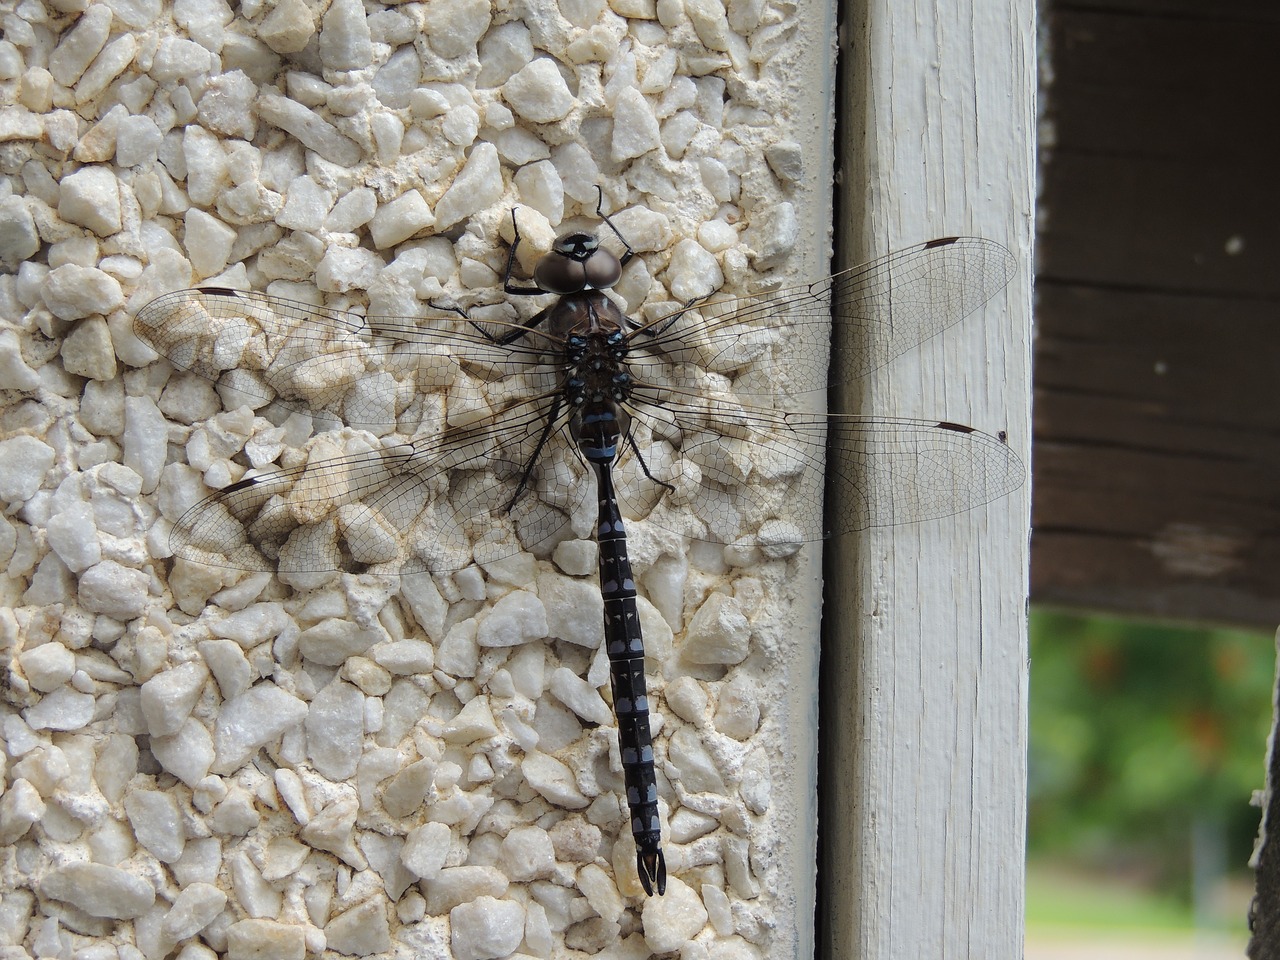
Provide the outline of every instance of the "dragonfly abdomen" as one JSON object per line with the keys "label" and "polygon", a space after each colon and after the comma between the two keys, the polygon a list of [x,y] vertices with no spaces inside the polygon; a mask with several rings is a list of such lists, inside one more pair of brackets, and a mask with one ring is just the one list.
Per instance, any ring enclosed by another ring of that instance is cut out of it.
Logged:
{"label": "dragonfly abdomen", "polygon": [[604,637],[608,656],[621,759],[634,841],[637,849],[637,869],[642,886],[648,895],[665,893],[666,869],[662,852],[656,776],[649,717],[643,641],[639,620],[634,579],[628,555],[625,530],[613,486],[611,461],[593,460],[598,484],[599,504],[598,539],[601,588],[604,610]]}

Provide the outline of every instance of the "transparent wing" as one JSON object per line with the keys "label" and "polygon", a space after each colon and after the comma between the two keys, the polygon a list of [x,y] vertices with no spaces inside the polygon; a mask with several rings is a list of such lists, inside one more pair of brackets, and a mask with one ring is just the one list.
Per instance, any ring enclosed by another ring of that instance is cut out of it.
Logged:
{"label": "transparent wing", "polygon": [[[570,416],[559,397],[561,340],[502,318],[477,325],[458,315],[421,319],[370,318],[253,293],[206,287],[164,295],[140,310],[134,325],[139,336],[178,366],[255,400],[328,415],[354,426],[393,427],[414,442],[383,442],[360,436],[315,440],[305,465],[240,480],[190,509],[177,523],[172,540],[177,555],[225,566],[305,574],[341,570],[446,571],[550,544],[568,528],[588,536],[593,510],[588,472],[566,428]],[[919,245],[809,285],[695,306],[643,324],[628,334],[634,393],[627,407],[632,422],[617,485],[625,510],[694,537],[722,543],[749,541],[782,556],[789,545],[855,529],[951,516],[1009,493],[1023,482],[1024,467],[1002,439],[947,422],[804,414],[746,405],[738,397],[772,399],[779,386],[770,364],[787,364],[783,393],[794,394],[863,376],[973,312],[1006,284],[1015,271],[1012,255],[991,241],[953,237]],[[838,333],[850,334],[861,349],[828,365],[827,328],[833,319]],[[843,491],[821,527],[809,518],[821,515],[824,469],[834,475]],[[679,523],[655,508],[664,498],[689,508]],[[827,439],[837,440],[840,460],[827,461]]]}
{"label": "transparent wing", "polygon": [[[875,526],[889,526],[953,516],[1009,494],[1024,482],[1025,467],[1004,439],[951,422],[771,411],[739,404],[729,394],[683,395],[663,390],[660,405],[648,405],[640,398],[631,416],[654,438],[649,449],[663,451],[656,461],[671,465],[666,478],[673,488],[670,499],[687,504],[703,528],[682,531],[700,539],[723,543],[745,542],[772,549]],[[653,505],[634,495],[635,483],[618,486],[625,500],[632,500],[631,514],[642,516]],[[829,476],[837,493],[824,512],[824,481]]]}
{"label": "transparent wing", "polygon": [[[511,320],[496,319],[474,324],[459,315],[413,318],[366,317],[253,292],[211,287],[172,292],[156,298],[139,310],[134,321],[135,334],[181,369],[187,370],[241,395],[252,407],[275,401],[290,409],[323,414],[356,427],[392,427],[420,392],[449,390],[463,374],[491,378],[528,368],[547,369],[547,353],[562,349],[561,343],[541,330],[531,330]],[[519,333],[521,340],[501,344],[504,336]]]}
{"label": "transparent wing", "polygon": [[313,442],[304,465],[246,477],[189,508],[177,521],[170,537],[174,554],[185,559],[237,569],[274,570],[286,575],[377,570],[403,574],[421,571],[451,572],[476,561],[494,560],[549,543],[566,524],[581,491],[581,470],[574,468],[564,429],[567,418],[552,395],[516,402],[474,424],[410,442],[383,442],[366,434],[326,434]]}
{"label": "transparent wing", "polygon": [[[654,362],[688,363],[713,373],[731,376],[768,359],[787,371],[786,388],[795,394],[855,381],[973,313],[1006,286],[1016,272],[1016,261],[1007,249],[992,241],[976,238],[942,238],[910,247],[810,284],[785,288],[751,297],[711,301],[648,321],[629,335],[628,342],[638,352],[632,367],[643,377]],[[769,395],[777,386],[763,379],[737,386],[741,396]],[[832,356],[832,338],[842,348]]]}

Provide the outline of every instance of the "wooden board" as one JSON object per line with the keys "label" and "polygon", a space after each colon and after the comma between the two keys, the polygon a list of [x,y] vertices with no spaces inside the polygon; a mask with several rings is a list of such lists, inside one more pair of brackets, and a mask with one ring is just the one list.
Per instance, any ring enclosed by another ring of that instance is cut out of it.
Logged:
{"label": "wooden board", "polygon": [[[1029,484],[1020,491],[963,515],[842,538],[833,547],[829,565],[823,669],[822,916],[819,955],[830,958],[914,960],[924,957],[1016,957],[1022,950],[1025,811],[1026,592]],[[902,3],[868,0],[848,16],[844,100],[849,105],[842,168],[847,212],[841,243],[848,264],[932,237],[971,233],[997,240],[1012,249],[1020,270],[1007,290],[967,320],[888,365],[866,384],[864,413],[955,420],[992,433],[1007,430],[1011,447],[1025,458],[1029,445],[1031,230],[1034,115],[1034,9],[1029,1]]]}
{"label": "wooden board", "polygon": [[1047,90],[1038,257],[1032,599],[1047,603],[1181,619],[1273,626],[1280,621],[1280,409],[1271,394],[1280,377],[1279,241],[1276,125],[1259,121],[1259,109],[1280,94],[1272,57],[1280,32],[1276,9],[1248,2],[1195,8],[1173,1],[1088,7],[1057,3],[1048,22],[1052,83]]}

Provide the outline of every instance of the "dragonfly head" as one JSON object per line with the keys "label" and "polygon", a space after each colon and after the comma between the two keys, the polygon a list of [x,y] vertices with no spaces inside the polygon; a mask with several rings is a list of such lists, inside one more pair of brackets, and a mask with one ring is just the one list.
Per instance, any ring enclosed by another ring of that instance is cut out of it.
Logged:
{"label": "dragonfly head", "polygon": [[549,254],[538,263],[534,272],[534,278],[539,287],[548,292],[563,295],[578,293],[588,289],[602,290],[611,287],[621,277],[621,264],[618,258],[608,251],[600,247],[598,238],[590,233],[574,231],[562,235],[556,239]]}

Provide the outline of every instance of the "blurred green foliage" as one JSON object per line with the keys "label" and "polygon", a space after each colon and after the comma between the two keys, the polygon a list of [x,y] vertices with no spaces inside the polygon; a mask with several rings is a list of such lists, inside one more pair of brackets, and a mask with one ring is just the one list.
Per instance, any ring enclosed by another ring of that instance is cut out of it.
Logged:
{"label": "blurred green foliage", "polygon": [[1245,870],[1258,824],[1258,811],[1249,804],[1252,791],[1262,788],[1276,650],[1269,635],[1219,629],[1186,629],[1108,618],[1033,611],[1030,624],[1029,853],[1070,861],[1085,867],[1125,871],[1185,897],[1190,889],[1190,839],[1193,823],[1215,823],[1224,828],[1229,866]]}

